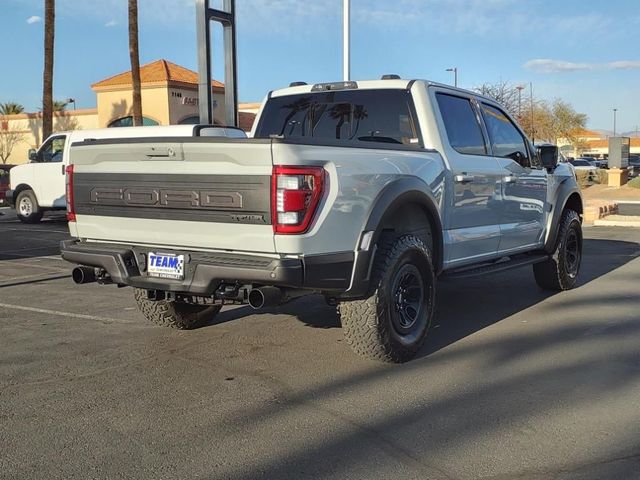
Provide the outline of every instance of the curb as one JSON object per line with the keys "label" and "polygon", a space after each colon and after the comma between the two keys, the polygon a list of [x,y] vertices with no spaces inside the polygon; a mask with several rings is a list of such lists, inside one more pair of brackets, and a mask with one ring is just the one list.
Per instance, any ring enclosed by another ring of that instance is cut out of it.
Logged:
{"label": "curb", "polygon": [[594,221],[594,226],[606,226],[627,227],[640,228],[640,221],[629,221],[615,220],[599,219]]}
{"label": "curb", "polygon": [[618,203],[607,203],[606,204],[594,205],[588,206],[584,208],[583,217],[584,221],[590,223],[595,222],[609,215],[616,214],[618,211]]}

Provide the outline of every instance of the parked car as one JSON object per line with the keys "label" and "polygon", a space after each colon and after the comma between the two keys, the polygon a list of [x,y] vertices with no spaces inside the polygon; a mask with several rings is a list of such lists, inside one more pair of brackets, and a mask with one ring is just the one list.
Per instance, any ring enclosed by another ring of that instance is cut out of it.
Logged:
{"label": "parked car", "polygon": [[[246,138],[246,134],[239,128],[201,125],[173,125],[167,126],[127,127],[90,130],[78,130],[66,132],[58,132],[50,136],[37,151],[33,149],[29,151],[30,163],[16,166],[11,175],[11,186],[6,195],[9,202],[15,209],[18,219],[25,223],[38,223],[46,210],[66,210],[65,173],[69,162],[69,150],[72,143],[87,141],[97,141],[110,138],[129,138],[138,136],[149,137],[201,137],[220,136],[234,138]],[[171,158],[171,154],[153,152],[153,148],[145,155],[149,158]]]}
{"label": "parked car", "polygon": [[587,171],[595,173],[597,171],[597,167],[587,160],[582,158],[578,158],[569,162],[576,170],[581,171]]}
{"label": "parked car", "polygon": [[[423,80],[383,80],[298,85],[268,93],[249,139],[152,138],[114,139],[73,143],[67,176],[69,229],[73,239],[62,243],[62,258],[77,265],[72,275],[75,282],[129,286],[142,314],[155,324],[187,329],[207,325],[225,304],[248,304],[256,309],[277,305],[305,294],[320,293],[338,309],[346,341],[358,354],[393,363],[411,359],[424,343],[435,310],[437,277],[445,275],[453,279],[531,265],[536,283],[545,290],[568,290],[576,284],[582,250],[581,218],[583,210],[579,187],[569,167],[559,163],[557,146],[534,146],[504,108],[493,100],[473,92]],[[503,292],[505,303],[519,289]]]}
{"label": "parked car", "polygon": [[629,176],[630,178],[634,178],[640,176],[640,155],[631,155],[630,157],[629,155],[628,170]]}
{"label": "parked car", "polygon": [[7,203],[6,198],[6,193],[9,189],[10,185],[10,181],[9,170],[14,167],[14,165],[4,164],[0,164],[0,205]]}

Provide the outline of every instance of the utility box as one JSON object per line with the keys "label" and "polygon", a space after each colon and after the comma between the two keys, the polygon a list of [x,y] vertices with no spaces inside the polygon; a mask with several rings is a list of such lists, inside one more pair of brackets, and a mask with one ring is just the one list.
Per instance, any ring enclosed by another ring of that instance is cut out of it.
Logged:
{"label": "utility box", "polygon": [[620,169],[628,167],[628,163],[630,148],[630,137],[609,137],[609,151],[608,164],[609,168],[615,168]]}
{"label": "utility box", "polygon": [[609,151],[608,164],[609,168],[608,175],[608,185],[614,187],[619,187],[625,185],[628,180],[628,169],[627,171],[630,148],[630,137],[609,137]]}

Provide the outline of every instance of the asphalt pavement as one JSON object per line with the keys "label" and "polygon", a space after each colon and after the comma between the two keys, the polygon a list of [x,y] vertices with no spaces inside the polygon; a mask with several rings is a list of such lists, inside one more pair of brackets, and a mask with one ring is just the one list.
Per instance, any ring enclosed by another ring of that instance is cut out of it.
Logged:
{"label": "asphalt pavement", "polygon": [[147,324],[135,308],[131,289],[93,285],[76,286],[70,281],[70,266],[58,257],[58,242],[68,236],[63,216],[54,216],[37,225],[21,225],[7,209],[0,213],[0,288],[0,479],[192,479],[291,479],[314,478],[365,479],[640,479],[640,229],[585,227],[585,254],[578,289],[553,295],[537,289],[530,267],[476,279],[441,281],[438,286],[438,311],[429,340],[417,359],[404,365],[384,365],[356,357],[343,341],[337,315],[319,296],[305,297],[280,307],[258,312],[242,307],[224,309],[213,324],[194,331],[176,331]]}

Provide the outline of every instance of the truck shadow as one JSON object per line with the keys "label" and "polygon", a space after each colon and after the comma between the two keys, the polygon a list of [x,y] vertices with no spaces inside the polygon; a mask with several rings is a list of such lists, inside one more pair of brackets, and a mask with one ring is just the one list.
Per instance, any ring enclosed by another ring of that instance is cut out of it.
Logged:
{"label": "truck shadow", "polygon": [[[539,303],[555,294],[540,289],[535,283],[530,266],[476,278],[439,281],[437,291],[437,307],[428,339],[418,357],[427,356],[447,346]],[[640,244],[633,242],[599,239],[585,239],[583,261],[578,281],[578,289],[620,267],[640,256]],[[327,305],[322,296],[314,295],[300,298],[282,306],[257,311],[253,311],[248,307],[220,313],[216,323],[231,321],[248,315],[273,314],[291,315],[310,328],[341,328],[340,320],[335,307]]]}

